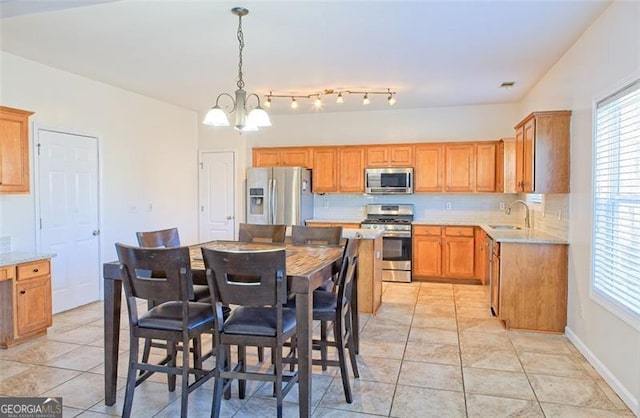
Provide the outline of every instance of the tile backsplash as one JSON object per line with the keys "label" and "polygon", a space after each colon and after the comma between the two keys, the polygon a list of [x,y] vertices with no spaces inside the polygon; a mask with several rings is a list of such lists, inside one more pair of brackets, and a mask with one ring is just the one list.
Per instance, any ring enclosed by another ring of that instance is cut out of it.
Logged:
{"label": "tile backsplash", "polygon": [[562,238],[568,237],[568,226],[569,200],[568,195],[544,195],[541,203],[534,203],[524,194],[447,194],[443,193],[423,194],[416,193],[411,195],[391,195],[335,194],[314,195],[314,219],[361,220],[365,218],[365,204],[396,204],[410,203],[414,205],[415,221],[436,223],[447,222],[468,222],[473,224],[488,223],[524,224],[525,211],[522,205],[515,205],[510,216],[506,214],[505,209],[513,200],[521,199],[527,201],[530,208],[532,227]]}
{"label": "tile backsplash", "polygon": [[4,253],[11,252],[11,237],[9,236],[0,236],[0,253]]}

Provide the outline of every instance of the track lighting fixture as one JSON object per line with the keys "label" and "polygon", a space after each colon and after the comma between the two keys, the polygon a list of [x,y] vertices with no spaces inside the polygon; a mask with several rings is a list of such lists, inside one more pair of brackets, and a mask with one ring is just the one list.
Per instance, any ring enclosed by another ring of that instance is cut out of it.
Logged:
{"label": "track lighting fixture", "polygon": [[387,95],[387,104],[392,107],[396,102],[395,96],[398,92],[392,91],[388,87],[386,91],[382,90],[377,91],[375,90],[359,91],[344,89],[339,90],[333,89],[326,89],[318,93],[312,93],[304,95],[274,94],[271,90],[265,97],[265,107],[270,107],[272,103],[272,98],[286,98],[291,100],[290,107],[294,109],[298,108],[298,104],[297,99],[312,99],[314,107],[318,109],[322,108],[324,96],[336,95],[336,103],[340,104],[344,103],[345,99],[343,96],[353,94],[362,94],[363,98],[362,105],[369,105],[371,102],[370,95]]}

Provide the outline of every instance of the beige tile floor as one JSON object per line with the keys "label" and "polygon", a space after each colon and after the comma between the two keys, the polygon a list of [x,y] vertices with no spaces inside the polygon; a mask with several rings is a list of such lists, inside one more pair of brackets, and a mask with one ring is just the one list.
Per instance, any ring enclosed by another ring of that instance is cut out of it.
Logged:
{"label": "beige tile floor", "polygon": [[[487,306],[487,287],[416,282],[409,284],[384,283],[383,305],[375,316],[363,315],[361,319],[361,349],[359,359],[360,379],[351,379],[354,398],[352,405],[345,403],[340,379],[334,368],[324,372],[314,368],[312,401],[314,417],[544,417],[617,417],[633,415],[606,383],[564,336],[507,331],[490,315]],[[104,406],[102,303],[94,303],[56,316],[47,336],[8,350],[0,350],[0,396],[63,396],[64,417],[93,417],[120,416],[122,406],[126,366],[120,361],[118,399],[113,407]],[[153,377],[136,389],[133,417],[179,417],[179,389],[174,393],[167,392],[165,376]],[[240,400],[236,396],[222,405],[223,416],[244,417],[275,416],[275,403],[269,385],[250,382],[248,399]],[[209,417],[213,386],[211,380],[189,396],[189,417]],[[285,417],[297,417],[297,387],[285,399]],[[122,325],[121,360],[126,358],[128,343],[126,325]]]}

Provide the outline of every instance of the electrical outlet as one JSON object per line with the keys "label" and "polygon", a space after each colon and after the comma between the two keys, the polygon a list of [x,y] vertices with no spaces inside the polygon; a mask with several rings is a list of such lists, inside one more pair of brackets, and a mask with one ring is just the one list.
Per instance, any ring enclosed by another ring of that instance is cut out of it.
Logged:
{"label": "electrical outlet", "polygon": [[445,206],[447,210],[451,210],[452,209],[452,205],[451,202],[446,202],[446,205]]}
{"label": "electrical outlet", "polygon": [[506,207],[506,204],[504,202],[500,202],[499,205],[499,210],[504,211]]}

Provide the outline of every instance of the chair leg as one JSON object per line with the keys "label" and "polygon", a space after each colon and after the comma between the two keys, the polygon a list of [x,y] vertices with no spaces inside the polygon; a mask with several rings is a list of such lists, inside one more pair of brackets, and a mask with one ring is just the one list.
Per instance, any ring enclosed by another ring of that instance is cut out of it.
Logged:
{"label": "chair leg", "polygon": [[348,327],[347,330],[347,345],[349,353],[350,360],[353,372],[355,378],[359,378],[359,373],[357,363],[357,358],[356,358],[358,342],[357,341],[357,336],[354,332],[353,325],[350,317],[347,320]]}
{"label": "chair leg", "polygon": [[320,347],[321,363],[322,370],[325,371],[327,370],[327,360],[328,356],[327,351],[327,346],[326,344],[328,336],[327,335],[327,327],[328,329],[327,321],[320,321],[320,328],[321,338],[320,336],[321,343]]}
{"label": "chair leg", "polygon": [[[143,353],[142,358],[142,363],[148,363],[149,360],[151,347],[152,339],[148,338],[145,338]],[[139,376],[140,375],[141,376],[144,372],[144,370],[140,370]]]}
{"label": "chair leg", "polygon": [[[224,357],[223,357],[225,362],[224,365],[224,370],[230,370],[231,368],[231,351],[230,346],[225,346],[224,349]],[[227,388],[224,393],[224,398],[228,401],[231,397],[231,385],[228,385]],[[225,378],[224,384],[226,385],[226,380]]]}
{"label": "chair leg", "polygon": [[264,347],[257,347],[257,351],[258,359],[259,362],[263,362],[264,360]]}
{"label": "chair leg", "polygon": [[[201,337],[197,337],[192,339],[193,349],[193,365],[194,369],[202,370],[202,350]],[[196,380],[199,380],[202,376],[196,374]],[[189,351],[187,349],[187,354]],[[187,360],[188,362],[188,355]]]}
{"label": "chair leg", "polygon": [[227,351],[225,347],[219,346],[216,350],[216,370],[214,373],[214,384],[213,399],[211,413],[211,418],[218,418],[220,414],[222,400],[224,387],[224,380],[221,376],[221,372],[228,367],[229,361],[226,356]]}
{"label": "chair leg", "polygon": [[[181,395],[181,418],[187,418],[188,416],[189,374],[189,366],[190,368],[189,359],[189,340],[184,338],[182,344],[183,348],[182,352]],[[196,340],[198,339],[193,339],[194,345],[194,364],[196,361]]]}
{"label": "chair leg", "polygon": [[133,402],[134,392],[136,384],[136,370],[134,366],[138,361],[139,339],[131,336],[129,359],[129,366],[127,375],[127,379],[124,403],[122,416],[125,418],[130,418]]}
{"label": "chair leg", "polygon": [[271,347],[272,353],[275,351],[275,360],[273,364],[276,377],[274,386],[277,405],[277,417],[282,418],[283,414],[283,395],[282,397],[283,370],[282,353],[283,347],[280,345],[272,348]]}
{"label": "chair leg", "polygon": [[[238,363],[240,372],[246,372],[246,346],[238,346]],[[240,399],[245,399],[246,393],[246,380],[240,379],[238,380],[239,396]]]}
{"label": "chair leg", "polygon": [[[167,365],[170,367],[176,367],[177,353],[177,341],[167,341],[167,352],[169,359]],[[168,374],[168,388],[170,392],[175,391],[176,383],[176,374]],[[188,348],[187,351],[188,353]]]}
{"label": "chair leg", "polygon": [[[345,398],[347,403],[352,403],[353,401],[349,380],[349,376],[346,363],[345,352],[345,343],[341,330],[334,329],[334,335],[339,358],[340,371],[342,379],[343,387],[345,394]],[[335,324],[336,329],[339,324]]]}

